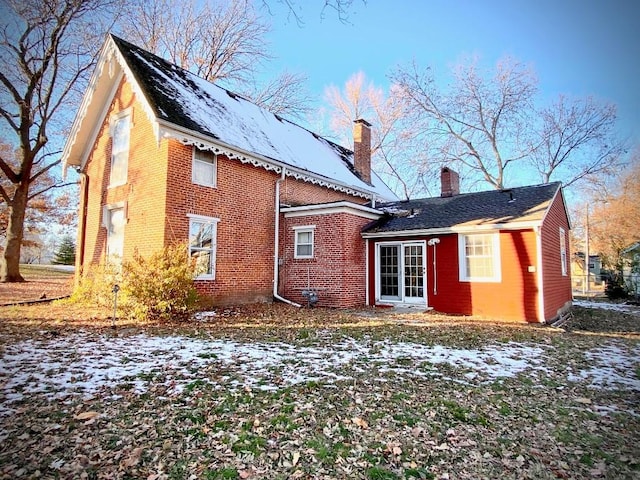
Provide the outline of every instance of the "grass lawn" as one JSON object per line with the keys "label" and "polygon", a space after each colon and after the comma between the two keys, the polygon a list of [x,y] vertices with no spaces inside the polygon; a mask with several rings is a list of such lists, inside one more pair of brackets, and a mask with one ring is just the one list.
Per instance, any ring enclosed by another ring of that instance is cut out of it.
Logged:
{"label": "grass lawn", "polygon": [[204,320],[169,325],[119,323],[115,330],[110,327],[109,312],[56,304],[5,308],[0,309],[0,478],[243,479],[317,479],[640,478],[640,315],[580,307],[567,329],[473,321],[430,314],[403,314],[296,309],[280,305],[222,309]]}

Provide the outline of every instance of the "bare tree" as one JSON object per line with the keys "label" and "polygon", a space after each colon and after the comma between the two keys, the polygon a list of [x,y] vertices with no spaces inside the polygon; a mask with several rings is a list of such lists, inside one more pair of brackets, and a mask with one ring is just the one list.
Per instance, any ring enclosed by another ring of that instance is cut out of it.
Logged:
{"label": "bare tree", "polygon": [[[323,19],[327,10],[336,14],[340,22],[348,22],[349,16],[349,11],[354,4],[354,0],[323,0],[320,2],[322,5],[320,14]],[[271,11],[271,3],[277,3],[282,4],[285,8],[288,14],[288,18],[293,18],[298,25],[302,26],[304,23],[303,17],[300,11],[299,2],[295,0],[263,0],[262,5],[267,11]],[[362,0],[362,4],[366,5],[366,0]]]}
{"label": "bare tree", "polygon": [[630,164],[610,181],[608,192],[604,197],[599,195],[596,202],[592,202],[590,218],[590,236],[593,246],[593,250],[599,252],[607,266],[612,269],[621,270],[622,266],[622,251],[633,243],[640,240],[640,231],[638,227],[640,223],[640,183],[638,179],[640,175],[640,147],[637,147],[631,158]]}
{"label": "bare tree", "polygon": [[301,119],[311,112],[310,106],[312,99],[305,86],[307,79],[306,75],[284,71],[279,76],[264,84],[254,83],[252,88],[250,84],[245,86],[243,94],[252,100],[256,104],[269,110],[273,113],[282,116]]}
{"label": "bare tree", "polygon": [[494,71],[481,71],[476,60],[461,63],[453,69],[453,83],[447,88],[439,88],[430,69],[420,70],[415,65],[397,70],[392,78],[402,90],[408,114],[427,136],[439,143],[440,155],[444,161],[458,163],[462,168],[474,173],[497,189],[505,188],[507,173],[516,170],[539,174],[543,183],[561,179],[566,186],[587,180],[593,181],[616,170],[625,151],[624,144],[615,137],[616,112],[614,105],[598,103],[591,97],[570,99],[562,95],[554,102],[541,108],[536,105],[538,80],[528,67],[510,58],[499,61]]}
{"label": "bare tree", "polygon": [[0,71],[0,82],[3,87],[0,99],[0,128],[6,135],[7,141],[18,148],[17,166],[4,156],[0,156],[0,169],[5,180],[12,186],[12,190],[0,184],[0,196],[8,208],[6,243],[0,270],[0,282],[24,282],[19,270],[20,251],[23,239],[25,215],[29,204],[58,184],[47,184],[31,190],[43,177],[51,173],[60,161],[59,152],[49,146],[50,138],[62,133],[62,126],[55,121],[62,115],[61,107],[73,100],[77,83],[85,78],[92,67],[92,60],[97,52],[97,35],[107,30],[101,27],[117,0],[5,0],[0,7],[0,13],[6,22],[0,33],[0,64],[8,67]]}
{"label": "bare tree", "polygon": [[625,144],[614,136],[616,117],[615,105],[598,102],[591,97],[571,99],[561,95],[557,101],[540,111],[538,117],[542,120],[539,137],[533,139],[537,144],[533,145],[531,159],[545,184],[552,181],[554,177],[562,177],[565,188],[587,177],[596,179],[600,176],[609,176],[618,169],[625,150]]}
{"label": "bare tree", "polygon": [[179,1],[175,0],[133,0],[128,15],[121,18],[120,26],[124,35],[134,43],[211,82],[222,82],[237,92],[276,113],[302,117],[306,112],[309,98],[304,89],[305,76],[284,72],[258,90],[254,77],[272,57],[266,47],[266,35],[271,28],[255,11],[250,0],[232,0],[228,2],[213,0],[200,1],[196,0]]}
{"label": "bare tree", "polygon": [[391,78],[402,92],[407,109],[406,113],[412,118],[415,125],[440,144],[440,154],[443,161],[458,163],[470,170],[480,174],[483,179],[497,189],[503,188],[505,183],[505,173],[510,164],[520,162],[532,152],[525,139],[528,122],[528,115],[532,110],[536,84],[535,76],[526,66],[508,58],[498,63],[493,77],[481,71],[475,61],[458,65],[454,70],[454,82],[448,90],[440,91],[430,69],[421,70],[415,65],[397,70]]}
{"label": "bare tree", "polygon": [[393,86],[388,93],[367,80],[364,72],[358,72],[349,78],[342,89],[332,85],[325,89],[325,99],[330,109],[330,126],[332,134],[340,143],[353,147],[352,127],[354,119],[363,118],[372,123],[372,159],[377,172],[381,174],[386,182],[398,195],[408,199],[415,195],[429,190],[429,181],[433,176],[434,163],[429,160],[428,145],[418,136],[418,132],[405,117],[398,89]]}

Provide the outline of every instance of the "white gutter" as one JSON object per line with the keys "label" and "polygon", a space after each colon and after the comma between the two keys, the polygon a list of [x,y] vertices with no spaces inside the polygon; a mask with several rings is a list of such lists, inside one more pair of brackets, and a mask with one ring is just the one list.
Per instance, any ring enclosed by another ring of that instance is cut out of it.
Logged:
{"label": "white gutter", "polygon": [[369,298],[370,294],[369,289],[369,254],[368,256],[369,248],[369,239],[365,239],[365,306],[369,306]]}
{"label": "white gutter", "polygon": [[279,226],[280,204],[280,184],[285,178],[286,171],[283,167],[281,177],[276,181],[275,188],[275,222],[274,245],[274,268],[273,291],[273,296],[275,299],[299,308],[302,306],[283,297],[278,294],[279,275]]}

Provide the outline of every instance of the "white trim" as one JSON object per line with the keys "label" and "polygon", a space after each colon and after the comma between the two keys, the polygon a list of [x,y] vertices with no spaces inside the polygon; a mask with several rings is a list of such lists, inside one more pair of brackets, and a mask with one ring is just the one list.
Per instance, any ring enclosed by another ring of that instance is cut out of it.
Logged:
{"label": "white trim", "polygon": [[[408,301],[404,294],[404,246],[421,245],[423,254],[423,297],[426,309],[428,305],[427,271],[426,267],[427,255],[427,244],[423,239],[418,241],[387,241],[375,242],[374,249],[374,272],[375,302],[399,304],[416,305],[421,302]],[[399,254],[398,277],[398,294],[398,299],[382,298],[380,290],[381,286],[380,277],[380,246],[398,246],[400,251]],[[413,298],[422,298],[420,297],[410,297]]]}
{"label": "white trim", "polygon": [[216,223],[220,222],[220,218],[207,216],[196,214],[187,213],[186,216],[191,219],[198,220],[196,221],[216,222]]}
{"label": "white trim", "polygon": [[285,170],[286,177],[290,177],[362,198],[371,199],[380,194],[372,190],[342,183],[338,181],[304,169],[298,168],[256,153],[248,152],[218,140],[213,141],[203,136],[184,128],[160,119],[156,119],[159,126],[159,137],[166,138],[172,138],[186,145],[195,145],[204,150],[210,150],[234,160],[238,160],[266,170],[280,173]]}
{"label": "white trim", "polygon": [[365,306],[369,306],[369,300],[370,296],[369,285],[370,274],[369,269],[369,239],[365,239]]}
{"label": "white trim", "polygon": [[543,273],[542,250],[542,227],[537,227],[539,228],[534,229],[536,237],[536,246],[537,250],[536,254],[537,260],[537,288],[538,294],[539,316],[539,322],[542,323],[546,321],[545,316]]}
{"label": "white trim", "polygon": [[[107,189],[127,184],[128,178],[128,172],[131,141],[131,133],[133,129],[133,111],[131,106],[111,115],[109,122],[109,130],[108,134],[111,139],[111,149],[109,161],[109,176]],[[114,129],[116,124],[120,121],[127,119],[128,123],[127,140],[126,150],[117,153],[122,154],[126,153],[125,160],[125,168],[123,178],[119,178],[114,182],[113,176],[114,156]]]}
{"label": "white trim", "polygon": [[213,225],[210,265],[211,273],[207,273],[196,276],[194,280],[215,280],[217,263],[217,233],[218,229],[217,226],[220,221],[219,218],[193,214],[188,214],[186,215],[189,219],[189,233],[188,231],[189,243],[187,250],[188,258],[191,259],[191,247],[190,243],[191,229],[191,222],[194,221],[200,223],[207,223]]}
{"label": "white trim", "polygon": [[426,236],[441,235],[453,233],[464,234],[469,234],[505,230],[514,230],[533,229],[541,226],[542,221],[528,221],[526,222],[514,222],[498,224],[476,225],[466,225],[449,227],[426,229],[420,229],[410,230],[362,233],[362,238],[386,238],[415,236]]}
{"label": "white trim", "polygon": [[[560,246],[559,244],[560,251],[561,271],[562,276],[568,276],[568,266],[567,241],[565,228],[559,227]],[[586,259],[587,264],[589,261],[589,259]],[[564,258],[562,257],[564,253]]]}
{"label": "white trim", "polygon": [[346,201],[340,201],[331,203],[288,207],[282,207],[280,211],[284,213],[285,218],[290,218],[313,215],[323,215],[345,213],[354,215],[369,219],[379,219],[383,214],[381,211],[365,206]]}
{"label": "white trim", "polygon": [[[217,154],[208,150],[200,150],[197,146],[193,146],[192,151],[192,161],[191,165],[192,169],[192,174],[191,178],[192,184],[213,188],[217,188],[217,171],[218,161]],[[196,168],[195,169],[196,162],[204,164],[211,165],[213,172],[212,176],[213,178],[212,182],[200,182],[195,178],[195,174]],[[196,158],[196,154],[198,151],[204,153],[209,153],[213,155],[213,162],[210,163]]]}
{"label": "white trim", "polygon": [[128,224],[128,204],[126,200],[117,202],[103,205],[102,210],[102,226],[108,229],[108,216],[110,211],[115,209],[124,208],[124,213],[125,219]]}
{"label": "white trim", "polygon": [[[83,168],[86,164],[92,151],[92,148],[96,142],[105,120],[108,112],[112,105],[113,100],[118,89],[121,81],[124,76],[124,72],[120,71],[115,82],[113,84],[111,89],[106,98],[101,112],[97,118],[98,118],[89,134],[85,143],[85,147],[80,156],[80,167]],[[63,164],[63,176],[66,176],[67,163]],[[69,153],[65,151],[63,154],[63,159]],[[75,142],[75,137],[72,141]]]}
{"label": "white trim", "polygon": [[562,204],[563,208],[568,224],[569,231],[571,228],[571,223],[569,213],[567,210],[567,205],[565,200],[562,186],[560,185],[554,194],[546,210],[543,215],[542,222],[543,224],[546,219],[550,211],[553,204],[558,196],[560,196],[562,200]]}
{"label": "white trim", "polygon": [[[501,261],[500,232],[490,233],[485,232],[481,233],[475,232],[473,233],[460,233],[457,238],[458,243],[459,263],[459,281],[470,283],[501,283]],[[469,276],[466,266],[466,237],[477,236],[479,235],[486,236],[491,236],[492,248],[492,253],[493,275],[490,277],[483,277]]]}
{"label": "white trim", "polygon": [[[293,227],[294,235],[294,259],[314,259],[315,243],[315,233],[316,225],[307,225],[305,226],[297,226]],[[298,254],[298,245],[310,245],[308,244],[300,244],[298,238],[298,233],[311,233],[311,240],[310,244],[311,248],[311,253],[308,255],[302,255]]]}

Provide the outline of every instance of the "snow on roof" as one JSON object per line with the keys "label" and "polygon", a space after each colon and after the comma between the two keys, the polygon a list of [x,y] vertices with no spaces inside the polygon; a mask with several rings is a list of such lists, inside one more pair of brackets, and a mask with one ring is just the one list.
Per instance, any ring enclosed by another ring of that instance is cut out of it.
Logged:
{"label": "snow on roof", "polygon": [[112,39],[131,70],[158,120],[191,131],[240,150],[321,176],[360,191],[373,192],[385,199],[393,200],[398,198],[373,171],[371,185],[360,179],[353,166],[353,152],[321,137],[256,105],[249,101],[168,62],[142,49],[112,35]]}

